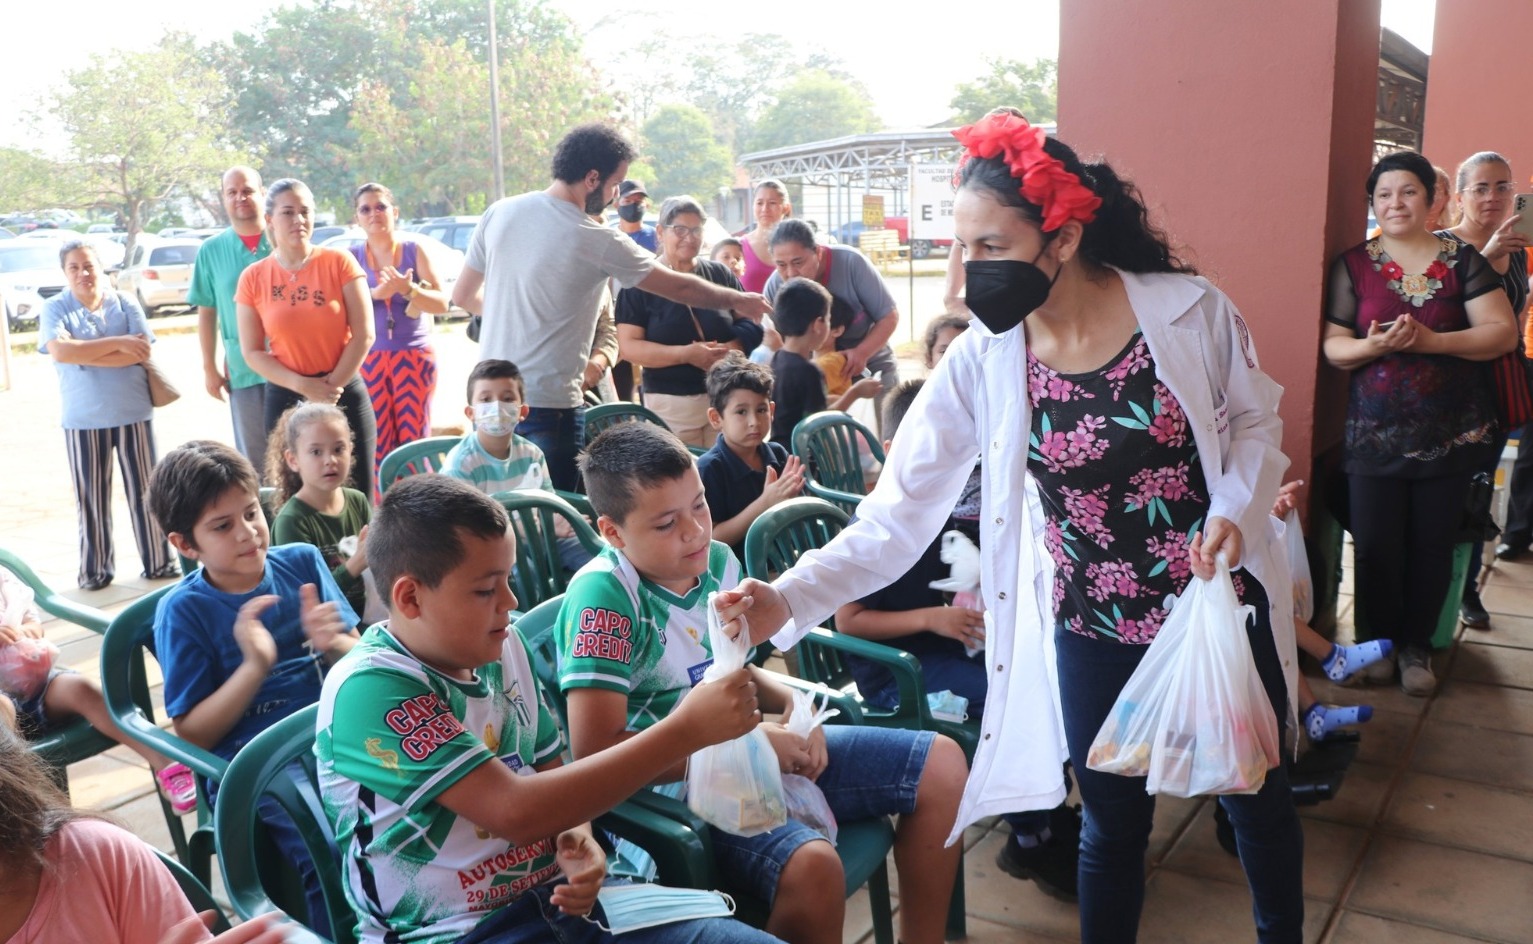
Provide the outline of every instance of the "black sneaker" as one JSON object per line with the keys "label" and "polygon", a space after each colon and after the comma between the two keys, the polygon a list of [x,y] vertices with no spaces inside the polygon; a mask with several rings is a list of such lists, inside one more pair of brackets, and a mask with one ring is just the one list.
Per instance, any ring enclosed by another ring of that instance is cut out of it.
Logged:
{"label": "black sneaker", "polygon": [[1500,560],[1507,561],[1514,561],[1520,559],[1528,552],[1530,546],[1528,541],[1507,541],[1498,545],[1495,550],[1495,557]]}
{"label": "black sneaker", "polygon": [[1472,585],[1466,585],[1462,598],[1460,612],[1461,621],[1467,628],[1486,630],[1490,629],[1490,615],[1483,605],[1477,589]]}
{"label": "black sneaker", "polygon": [[1023,880],[1032,880],[1042,892],[1058,900],[1073,902],[1077,901],[1079,839],[1072,843],[1056,833],[1047,841],[1029,848],[1022,848],[1013,837],[1008,836],[996,859],[998,867],[1011,876]]}

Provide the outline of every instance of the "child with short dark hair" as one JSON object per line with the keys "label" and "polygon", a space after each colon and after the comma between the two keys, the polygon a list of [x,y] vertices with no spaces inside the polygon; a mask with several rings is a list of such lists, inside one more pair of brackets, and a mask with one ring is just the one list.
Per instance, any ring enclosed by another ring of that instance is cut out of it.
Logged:
{"label": "child with short dark hair", "polygon": [[[364,942],[407,940],[424,944],[481,944],[509,940],[613,940],[601,925],[619,923],[604,908],[605,855],[593,837],[589,821],[703,746],[736,737],[754,728],[758,714],[745,671],[700,688],[668,721],[656,725],[618,750],[562,766],[560,729],[539,688],[526,644],[506,620],[518,601],[507,585],[516,552],[503,508],[470,485],[438,474],[410,476],[387,491],[372,526],[372,569],[390,601],[390,620],[373,625],[327,677],[320,702],[316,751],[323,806],[337,837],[346,874],[343,884]],[[623,941],[762,944],[771,938],[728,919],[706,918],[628,932]]]}
{"label": "child with short dark hair", "polygon": [[[271,525],[272,542],[278,545],[302,543],[316,546],[354,612],[363,613],[367,602],[363,573],[367,566],[366,534],[372,508],[367,494],[348,486],[352,465],[352,433],[344,411],[330,403],[302,402],[281,414],[267,441],[266,480],[276,489],[270,503],[275,515]],[[356,538],[356,549],[349,553],[342,549],[348,538]]]}
{"label": "child with short dark hair", "polygon": [[844,410],[858,399],[874,397],[882,387],[875,378],[861,378],[828,406],[825,377],[813,360],[831,334],[829,319],[832,304],[831,294],[821,285],[811,279],[794,278],[782,285],[776,297],[772,317],[777,330],[782,337],[782,347],[773,355],[771,366],[775,376],[774,415],[771,430],[771,439],[789,445],[794,427],[806,416],[829,409]]}
{"label": "child with short dark hair", "polygon": [[[269,531],[259,499],[256,472],[242,455],[222,443],[196,439],[170,452],[157,464],[150,482],[149,506],[178,552],[202,565],[167,591],[156,609],[154,626],[155,650],[163,673],[165,708],[177,736],[228,760],[262,730],[316,701],[328,663],[352,648],[358,619],[315,546],[301,543],[268,548]],[[296,827],[274,804],[261,815],[285,857],[300,867],[308,894],[311,928],[327,934],[328,922],[319,883]],[[210,802],[216,802],[216,783],[206,784]]]}
{"label": "child with short dark hair", "polygon": [[[706,636],[710,593],[739,583],[740,565],[726,545],[713,540],[709,509],[693,458],[673,433],[649,424],[624,424],[606,430],[589,445],[580,462],[599,527],[609,545],[569,586],[556,630],[572,749],[581,758],[625,747],[674,710],[712,659]],[[952,740],[932,732],[835,724],[803,738],[776,722],[766,726],[781,769],[816,781],[839,821],[898,814],[894,855],[899,868],[901,941],[932,944],[940,942],[960,851],[944,846],[968,770],[961,749]],[[766,930],[793,943],[841,940],[845,900],[841,862],[831,844],[807,825],[792,821],[757,837],[744,838],[711,829],[711,843],[724,878],[772,904]],[[781,712],[791,705],[789,689],[770,672],[750,667],[763,709]],[[686,763],[679,760],[653,780],[674,794],[683,786]]]}
{"label": "child with short dark hair", "polygon": [[[985,619],[982,611],[948,603],[941,591],[932,588],[931,583],[949,578],[950,570],[941,555],[943,536],[939,535],[912,568],[884,589],[836,610],[836,630],[888,645],[918,657],[926,693],[949,691],[967,700],[970,719],[983,715],[988,687],[984,654]],[[1012,831],[998,857],[998,865],[1012,876],[1033,880],[1047,895],[1066,900],[1076,899],[1077,885],[1079,819],[1075,811],[1063,804],[1053,810],[1003,814]],[[899,703],[898,689],[890,672],[876,663],[850,655],[845,658],[863,697],[876,706],[892,709]],[[925,382],[915,380],[902,383],[884,401],[883,429],[890,438],[883,443],[886,451]],[[951,527],[967,532],[955,518]]]}
{"label": "child with short dark hair", "polygon": [[713,447],[697,459],[698,472],[704,485],[714,527],[714,539],[730,545],[737,557],[743,557],[744,538],[751,524],[767,509],[802,492],[804,477],[801,462],[780,443],[766,441],[773,417],[772,391],[774,380],[771,370],[734,353],[711,367],[707,377],[707,390],[710,401],[709,422],[720,433]]}
{"label": "child with short dark hair", "polygon": [[501,359],[484,359],[475,365],[467,380],[465,416],[472,422],[472,429],[448,453],[441,472],[472,484],[486,495],[523,488],[554,490],[550,472],[542,449],[515,432],[516,426],[528,413],[521,370],[514,363]]}

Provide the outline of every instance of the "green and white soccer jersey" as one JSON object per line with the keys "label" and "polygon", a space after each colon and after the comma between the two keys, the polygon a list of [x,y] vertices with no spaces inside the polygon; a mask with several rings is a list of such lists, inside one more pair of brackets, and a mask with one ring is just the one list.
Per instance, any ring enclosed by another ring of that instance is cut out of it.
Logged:
{"label": "green and white soccer jersey", "polygon": [[567,589],[556,632],[561,690],[591,686],[621,692],[628,696],[628,727],[642,731],[666,716],[697,681],[713,658],[707,646],[707,600],[710,593],[737,585],[741,568],[727,545],[715,541],[711,546],[707,570],[688,594],[679,596],[641,577],[620,550],[608,547],[578,572]]}
{"label": "green and white soccer jersey", "polygon": [[472,682],[458,682],[424,665],[379,624],[367,630],[356,646],[329,671],[320,699],[316,751],[323,803],[341,849],[346,893],[359,920],[362,941],[446,944],[468,933],[493,910],[558,874],[553,837],[519,847],[484,831],[436,802],[440,794],[483,763],[497,761],[521,775],[535,775],[535,766],[557,757],[563,747],[559,728],[541,695],[521,637],[513,632],[504,644],[500,661],[481,667]]}

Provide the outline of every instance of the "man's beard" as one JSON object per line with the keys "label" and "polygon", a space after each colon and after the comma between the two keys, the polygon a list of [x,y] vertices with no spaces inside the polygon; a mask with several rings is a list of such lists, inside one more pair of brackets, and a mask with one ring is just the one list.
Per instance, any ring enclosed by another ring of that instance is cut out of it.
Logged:
{"label": "man's beard", "polygon": [[587,215],[596,216],[602,214],[609,201],[605,200],[603,196],[603,190],[599,189],[590,193],[586,196],[584,208]]}

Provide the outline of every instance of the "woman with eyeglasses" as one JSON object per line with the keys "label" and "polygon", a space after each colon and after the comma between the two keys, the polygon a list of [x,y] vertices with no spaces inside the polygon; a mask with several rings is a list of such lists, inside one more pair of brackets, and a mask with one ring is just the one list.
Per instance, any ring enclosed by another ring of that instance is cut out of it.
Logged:
{"label": "woman with eyeglasses", "polygon": [[337,404],[345,413],[354,439],[352,484],[366,495],[372,493],[376,435],[374,409],[358,370],[374,339],[365,274],[351,253],[317,246],[311,243],[315,206],[312,192],[300,181],[286,177],[269,185],[265,206],[266,232],[274,247],[271,255],[243,270],[235,293],[236,313],[241,348],[250,367],[267,381],[263,414],[268,435],[286,409],[302,401]]}
{"label": "woman with eyeglasses", "polygon": [[[1529,296],[1527,237],[1513,229],[1517,221],[1513,210],[1516,182],[1507,159],[1494,151],[1482,151],[1467,157],[1457,170],[1456,189],[1460,203],[1460,221],[1445,233],[1473,245],[1481,252],[1501,279],[1501,286],[1508,298],[1515,319],[1522,320]],[[1533,488],[1533,449],[1519,449],[1518,465],[1513,468],[1506,532],[1496,554],[1505,560],[1523,555],[1533,537]],[[1460,616],[1467,627],[1488,630],[1491,618],[1479,600],[1475,575],[1466,583]],[[1501,449],[1484,470],[1494,474]],[[1500,447],[1516,430],[1501,430]],[[1528,443],[1526,434],[1518,439]]]}
{"label": "woman with eyeglasses", "polygon": [[[1432,232],[1426,220],[1437,187],[1432,165],[1418,153],[1401,150],[1378,160],[1367,180],[1367,190],[1381,233],[1340,255],[1331,270],[1322,350],[1330,364],[1351,374],[1345,426],[1343,468],[1348,480],[1351,531],[1354,536],[1359,606],[1376,636],[1394,641],[1401,687],[1408,695],[1425,697],[1436,689],[1429,656],[1438,616],[1451,583],[1453,550],[1472,475],[1495,461],[1502,440],[1488,362],[1516,348],[1514,318],[1498,274],[1471,242],[1450,231]],[[1363,670],[1368,679],[1391,681],[1396,666],[1384,660]]]}
{"label": "woman with eyeglasses", "polygon": [[356,221],[366,234],[366,241],[349,249],[365,272],[373,311],[374,341],[360,368],[376,416],[375,478],[382,461],[395,448],[429,436],[431,403],[437,380],[437,363],[430,341],[431,315],[445,314],[449,307],[448,295],[441,288],[426,249],[420,242],[401,238],[397,229],[398,207],[391,191],[378,182],[361,184],[354,196]]}
{"label": "woman with eyeglasses", "polygon": [[[725,311],[690,307],[635,287],[619,292],[616,315],[620,357],[643,368],[643,400],[686,444],[705,448],[713,445],[714,435],[708,421],[707,370],[735,349],[748,355],[762,340],[763,330],[759,322]],[[741,284],[723,263],[698,258],[706,214],[690,195],[666,198],[658,214],[659,263],[675,271],[693,274],[720,286],[741,291]]]}

